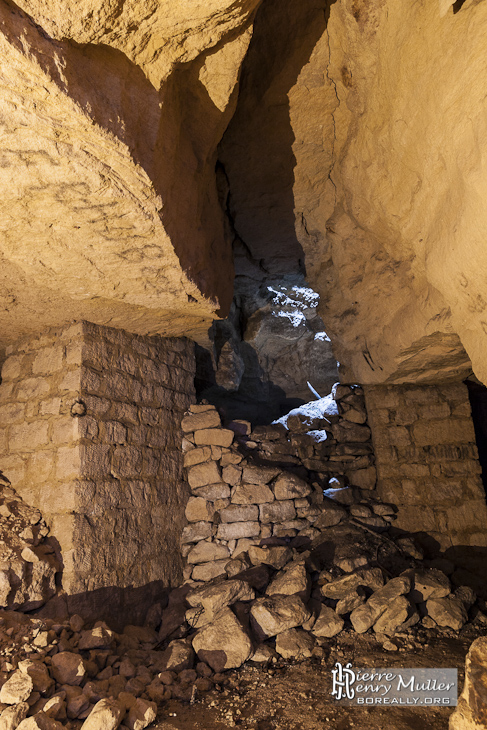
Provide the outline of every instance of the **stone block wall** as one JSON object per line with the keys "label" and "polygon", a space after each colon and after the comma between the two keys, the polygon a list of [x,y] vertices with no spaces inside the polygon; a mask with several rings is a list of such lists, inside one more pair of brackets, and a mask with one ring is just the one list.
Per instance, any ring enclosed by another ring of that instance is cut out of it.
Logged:
{"label": "stone block wall", "polygon": [[411,532],[425,532],[433,536],[444,550],[453,545],[487,546],[487,509],[484,489],[480,478],[481,468],[479,462],[467,388],[461,383],[416,386],[410,385],[364,386],[369,423],[371,428],[376,460],[378,494],[383,501],[397,504],[398,510],[395,527]]}
{"label": "stone block wall", "polygon": [[40,508],[53,536],[59,543],[63,564],[63,589],[71,595],[108,587],[138,587],[158,580],[168,587],[179,582],[183,566],[177,543],[184,523],[184,508],[188,497],[182,476],[181,417],[194,398],[194,345],[187,340],[136,336],[117,329],[81,322],[59,331],[52,331],[10,347],[2,371],[0,391],[0,467],[26,503]]}

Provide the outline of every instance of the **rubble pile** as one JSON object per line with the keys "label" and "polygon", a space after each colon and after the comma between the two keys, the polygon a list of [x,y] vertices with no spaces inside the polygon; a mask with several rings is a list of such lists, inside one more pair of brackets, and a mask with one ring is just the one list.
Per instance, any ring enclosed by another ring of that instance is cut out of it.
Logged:
{"label": "rubble pile", "polygon": [[170,592],[167,604],[156,604],[149,609],[145,626],[128,626],[119,635],[101,621],[89,629],[78,615],[64,621],[31,618],[19,612],[0,611],[0,727],[15,730],[57,730],[61,727],[89,730],[105,727],[140,730],[148,726],[171,698],[189,701],[226,682],[224,671],[251,661],[262,665],[278,660],[300,660],[310,657],[324,658],[329,642],[342,631],[364,633],[370,629],[389,651],[396,649],[395,639],[409,635],[418,627],[445,632],[458,631],[469,618],[486,623],[487,619],[472,589],[453,585],[446,573],[454,567],[421,558],[421,551],[410,538],[393,539],[350,521],[321,529],[318,537],[307,547],[294,547],[283,538],[272,538],[263,546],[252,545],[237,558],[229,561],[225,573],[206,582],[189,582]]}
{"label": "rubble pile", "polygon": [[215,406],[194,405],[182,421],[184,462],[192,495],[187,503],[186,516],[189,524],[182,533],[182,553],[187,562],[185,578],[206,581],[224,573],[226,562],[269,537],[301,538],[310,541],[318,536],[320,528],[336,524],[351,515],[363,524],[376,529],[386,529],[394,519],[394,506],[381,504],[375,491],[376,477],[370,430],[366,424],[366,413],[362,389],[358,386],[337,385],[331,395],[294,410],[271,426],[260,426],[252,431],[247,421],[233,421],[224,429]]}
{"label": "rubble pile", "polygon": [[61,568],[55,553],[55,549],[48,538],[49,530],[43,519],[40,511],[29,506],[23,501],[11,486],[9,481],[0,473],[0,607],[26,611],[38,608],[56,593],[56,575]]}

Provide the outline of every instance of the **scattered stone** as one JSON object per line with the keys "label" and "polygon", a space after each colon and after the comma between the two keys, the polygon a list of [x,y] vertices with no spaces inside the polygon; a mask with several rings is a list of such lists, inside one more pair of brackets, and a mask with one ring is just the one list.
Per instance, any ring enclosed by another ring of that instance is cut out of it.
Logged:
{"label": "scattered stone", "polygon": [[17,726],[17,730],[63,730],[63,725],[59,722],[55,720],[45,713],[41,711],[31,717],[27,717]]}
{"label": "scattered stone", "polygon": [[373,626],[375,633],[381,633],[389,636],[394,634],[400,626],[406,622],[410,616],[411,610],[411,604],[405,596],[400,596],[391,601],[388,607]]}
{"label": "scattered stone", "polygon": [[278,634],[288,629],[301,625],[310,618],[311,612],[297,595],[285,596],[277,595],[268,597],[258,598],[253,604],[250,613],[256,625],[265,636],[270,637]]}
{"label": "scattered stone", "polygon": [[29,706],[27,702],[21,702],[6,708],[0,713],[0,730],[15,730],[18,726],[27,716],[29,710]]}
{"label": "scattered stone", "polygon": [[262,564],[269,565],[278,570],[282,569],[292,557],[292,550],[286,546],[264,547],[251,546],[248,550],[248,556],[253,565],[257,565]]}
{"label": "scattered stone", "polygon": [[318,637],[324,637],[331,638],[340,632],[344,625],[344,620],[331,608],[324,605],[321,608],[319,615],[311,630],[312,634]]}
{"label": "scattered stone", "polygon": [[437,625],[454,629],[455,631],[459,631],[468,620],[468,616],[465,608],[461,600],[452,596],[442,598],[430,599],[426,602],[426,609],[429,616],[435,621]]}
{"label": "scattered stone", "polygon": [[154,703],[138,697],[130,708],[125,723],[130,730],[143,730],[155,720],[157,715],[157,705]]}
{"label": "scattered stone", "polygon": [[314,646],[314,640],[307,632],[300,629],[289,629],[277,635],[276,640],[276,650],[285,660],[290,658],[298,660],[311,657]]}
{"label": "scattered stone", "polygon": [[341,616],[352,612],[356,608],[362,605],[365,601],[366,596],[363,588],[359,586],[356,591],[345,597],[337,601],[335,608],[336,613]]}
{"label": "scattered stone", "polygon": [[410,598],[413,602],[417,603],[425,601],[431,598],[441,598],[449,595],[451,588],[450,581],[440,570],[434,569],[425,569],[423,570],[415,570],[413,575],[412,584],[412,589],[410,594]]}
{"label": "scattered stone", "polygon": [[207,582],[225,574],[227,564],[227,560],[217,561],[199,564],[195,566],[192,572],[192,579],[195,581],[200,581]]}
{"label": "scattered stone", "polygon": [[211,618],[222,609],[239,601],[247,601],[255,599],[255,592],[247,582],[240,580],[229,580],[219,584],[198,589],[188,594],[186,601],[192,606],[202,606]]}
{"label": "scattered stone", "polygon": [[366,587],[375,592],[384,585],[384,579],[383,574],[380,568],[370,568],[368,569],[359,569],[354,572],[322,585],[321,590],[323,596],[334,599],[342,599],[355,592],[360,587]]}
{"label": "scattered stone", "polygon": [[408,593],[411,587],[411,578],[408,576],[401,576],[392,579],[381,588],[374,592],[365,604],[357,608],[351,613],[350,618],[352,624],[355,631],[362,633],[368,630],[388,608],[389,604],[394,598]]}
{"label": "scattered stone", "polygon": [[487,637],[483,636],[475,640],[470,647],[466,658],[465,669],[465,680],[463,690],[458,700],[457,706],[450,717],[449,724],[449,730],[482,730],[486,727],[487,689],[485,679],[487,672]]}
{"label": "scattered stone", "polygon": [[30,696],[33,691],[33,683],[32,679],[29,675],[18,670],[4,683],[0,690],[0,703],[11,705],[15,705],[26,701]]}
{"label": "scattered stone", "polygon": [[99,626],[87,631],[82,631],[78,646],[80,650],[87,650],[100,648],[109,648],[114,643],[115,633],[103,626]]}
{"label": "scattered stone", "polygon": [[309,587],[309,578],[304,564],[292,565],[286,570],[279,573],[266,589],[266,595],[273,595],[280,594],[285,595],[291,595],[299,593],[305,593]]}
{"label": "scattered stone", "polygon": [[230,553],[227,547],[224,545],[212,542],[201,541],[191,550],[187,557],[187,562],[191,564],[202,563],[226,558],[230,558]]}
{"label": "scattered stone", "polygon": [[87,671],[85,663],[82,657],[78,654],[66,651],[54,655],[51,660],[52,673],[55,680],[62,685],[80,685],[86,677]]}
{"label": "scattered stone", "polygon": [[193,667],[194,659],[194,654],[190,640],[182,639],[171,641],[164,653],[159,664],[169,671],[179,672],[185,669],[190,669]]}
{"label": "scattered stone", "polygon": [[251,640],[229,607],[220,612],[212,623],[197,632],[192,641],[193,647],[200,660],[208,664],[215,672],[220,672],[226,669],[239,667],[250,658],[253,650]]}
{"label": "scattered stone", "polygon": [[82,730],[116,730],[122,721],[125,710],[121,703],[114,699],[110,698],[101,700],[95,704],[90,714],[82,726]]}

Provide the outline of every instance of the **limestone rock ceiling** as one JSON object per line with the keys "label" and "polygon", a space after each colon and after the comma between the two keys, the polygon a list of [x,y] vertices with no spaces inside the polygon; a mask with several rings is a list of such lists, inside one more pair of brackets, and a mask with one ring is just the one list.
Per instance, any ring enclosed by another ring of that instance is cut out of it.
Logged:
{"label": "limestone rock ceiling", "polygon": [[233,265],[215,180],[216,147],[231,116],[240,64],[250,39],[250,19],[258,0],[239,2],[183,3],[187,18],[176,3],[81,3],[23,3],[23,8],[2,1],[0,8],[0,203],[1,255],[0,338],[4,343],[24,333],[75,318],[114,324],[136,332],[195,335],[205,332],[218,310],[227,311],[232,297]]}
{"label": "limestone rock ceiling", "polygon": [[[146,333],[185,334],[201,339],[217,313],[226,314],[233,293],[232,236],[246,250],[244,269],[257,265],[270,278],[306,271],[309,283],[321,296],[320,312],[346,379],[364,382],[393,382],[465,377],[471,371],[487,383],[487,360],[484,355],[487,327],[486,168],[487,115],[485,110],[487,1],[469,0],[462,2],[395,3],[390,0],[211,0],[176,3],[172,0],[107,0],[102,3],[22,0],[17,4],[1,2],[0,125],[0,337],[4,343],[21,334],[78,317]],[[221,208],[215,171],[218,144],[221,167],[228,182],[227,222]]]}

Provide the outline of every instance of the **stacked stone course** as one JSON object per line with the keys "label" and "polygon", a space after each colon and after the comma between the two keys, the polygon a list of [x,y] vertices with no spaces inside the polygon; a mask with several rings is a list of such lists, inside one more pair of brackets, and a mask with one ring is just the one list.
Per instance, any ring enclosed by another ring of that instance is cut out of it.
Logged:
{"label": "stacked stone course", "polygon": [[28,505],[39,506],[63,557],[63,589],[71,595],[106,587],[142,586],[160,580],[167,586],[175,585],[181,579],[182,561],[177,545],[183,523],[187,489],[182,479],[181,418],[194,396],[194,355],[191,341],[138,336],[116,329],[80,322],[67,328],[24,341],[9,349],[2,371],[0,391],[0,457],[3,471]]}
{"label": "stacked stone course", "polygon": [[443,550],[453,545],[476,546],[487,546],[487,511],[485,493],[480,477],[481,470],[475,438],[467,387],[461,383],[444,384],[415,386],[403,385],[365,387],[367,410],[372,431],[378,479],[377,490],[381,500],[394,502],[398,508],[396,526],[406,531],[426,533],[434,538]]}
{"label": "stacked stone course", "polygon": [[394,518],[394,507],[379,502],[375,490],[375,467],[362,389],[357,386],[338,385],[334,391],[334,400],[330,402],[327,415],[320,417],[303,414],[299,409],[288,416],[285,427],[281,422],[252,429],[247,421],[235,421],[223,429],[219,414],[212,405],[192,405],[182,422],[187,478],[192,494],[185,508],[189,524],[182,532],[182,553],[187,562],[185,577],[195,580],[210,580],[225,571],[225,566],[232,557],[270,538],[312,540],[318,536],[320,527],[336,524],[347,514],[374,529],[385,529]]}

